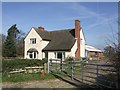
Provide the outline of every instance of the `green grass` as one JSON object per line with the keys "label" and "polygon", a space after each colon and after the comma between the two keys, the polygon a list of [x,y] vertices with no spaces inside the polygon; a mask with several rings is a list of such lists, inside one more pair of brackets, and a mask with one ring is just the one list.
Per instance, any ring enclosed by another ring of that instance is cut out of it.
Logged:
{"label": "green grass", "polygon": [[12,75],[6,74],[4,73],[2,76],[2,82],[18,82],[29,81],[40,80],[44,80],[55,79],[55,77],[51,74],[46,74],[45,76],[41,76],[39,73],[29,74],[25,73],[13,74]]}
{"label": "green grass", "polygon": [[95,63],[96,64],[100,62],[100,60],[90,60],[87,62]]}

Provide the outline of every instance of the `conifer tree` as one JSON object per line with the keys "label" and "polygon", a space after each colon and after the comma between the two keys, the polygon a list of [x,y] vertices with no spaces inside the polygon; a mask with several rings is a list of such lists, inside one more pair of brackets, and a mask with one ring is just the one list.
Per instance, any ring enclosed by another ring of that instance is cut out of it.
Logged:
{"label": "conifer tree", "polygon": [[20,33],[16,26],[16,24],[15,24],[9,28],[8,31],[8,35],[5,42],[3,47],[4,49],[3,53],[4,57],[16,57],[16,48],[17,50],[16,45],[16,39],[18,34]]}

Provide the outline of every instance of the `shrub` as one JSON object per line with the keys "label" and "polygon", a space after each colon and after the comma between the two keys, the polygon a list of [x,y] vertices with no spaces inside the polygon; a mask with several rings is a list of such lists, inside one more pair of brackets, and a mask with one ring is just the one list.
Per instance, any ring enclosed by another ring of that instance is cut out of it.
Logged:
{"label": "shrub", "polygon": [[86,56],[85,58],[82,58],[82,60],[87,60]]}
{"label": "shrub", "polygon": [[76,59],[73,57],[68,57],[64,60],[67,61],[74,61]]}
{"label": "shrub", "polygon": [[43,60],[37,59],[17,59],[5,60],[6,59],[2,60],[2,72],[8,72],[14,69],[20,69],[20,68],[24,69],[25,67],[29,67],[40,66],[45,65],[43,64],[47,62],[46,61],[44,58]]}
{"label": "shrub", "polygon": [[48,61],[48,59],[47,58],[43,58],[42,61],[43,63],[47,63]]}

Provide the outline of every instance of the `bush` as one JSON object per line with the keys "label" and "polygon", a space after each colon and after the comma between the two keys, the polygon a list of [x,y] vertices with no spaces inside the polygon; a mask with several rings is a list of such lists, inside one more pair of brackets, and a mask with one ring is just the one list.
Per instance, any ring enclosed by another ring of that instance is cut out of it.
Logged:
{"label": "bush", "polygon": [[87,60],[86,56],[85,58],[82,58],[82,60]]}
{"label": "bush", "polygon": [[73,57],[69,57],[65,58],[66,63],[68,61],[74,61],[76,59]]}
{"label": "bush", "polygon": [[45,62],[46,63],[47,62],[44,58],[43,60],[37,59],[17,59],[5,60],[6,59],[2,60],[2,72],[8,72],[14,69],[20,69],[20,68],[24,69],[26,67],[30,67],[39,66],[43,66]]}
{"label": "bush", "polygon": [[47,58],[43,58],[42,61],[42,63],[47,63],[48,61],[48,59]]}

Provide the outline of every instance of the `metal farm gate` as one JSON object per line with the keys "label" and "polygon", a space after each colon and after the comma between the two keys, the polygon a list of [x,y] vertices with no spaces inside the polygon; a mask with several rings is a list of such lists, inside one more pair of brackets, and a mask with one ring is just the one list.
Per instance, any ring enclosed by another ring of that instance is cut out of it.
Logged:
{"label": "metal farm gate", "polygon": [[51,59],[49,62],[49,72],[64,79],[69,81],[74,82],[79,85],[84,85],[94,88],[98,88],[102,89],[104,88],[115,89],[119,90],[119,85],[120,85],[117,81],[117,76],[116,71],[113,67],[112,65],[104,64],[92,64],[86,63],[82,61],[62,61],[55,59]]}

